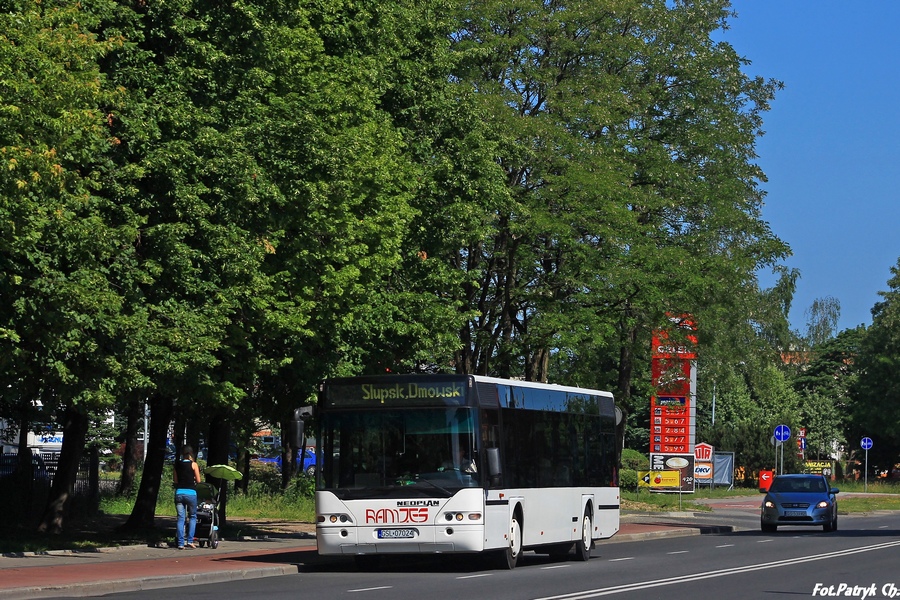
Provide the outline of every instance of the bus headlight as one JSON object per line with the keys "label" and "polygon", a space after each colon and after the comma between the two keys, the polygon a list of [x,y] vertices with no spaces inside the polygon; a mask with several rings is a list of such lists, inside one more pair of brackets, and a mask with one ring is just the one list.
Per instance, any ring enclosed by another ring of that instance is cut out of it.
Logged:
{"label": "bus headlight", "polygon": [[470,521],[480,521],[482,517],[482,513],[477,513],[447,512],[443,514],[446,521],[462,521],[466,519]]}
{"label": "bus headlight", "polygon": [[333,524],[339,523],[346,523],[353,522],[349,515],[345,514],[333,514],[331,515],[318,515],[317,519],[319,523],[320,522],[325,522],[327,521]]}

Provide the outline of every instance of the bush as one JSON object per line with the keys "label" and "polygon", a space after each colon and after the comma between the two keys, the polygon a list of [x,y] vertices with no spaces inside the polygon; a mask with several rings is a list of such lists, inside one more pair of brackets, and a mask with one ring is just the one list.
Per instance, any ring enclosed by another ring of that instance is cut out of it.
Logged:
{"label": "bush", "polygon": [[251,460],[249,473],[248,496],[279,494],[281,491],[282,476],[276,465],[267,463],[261,463]]}
{"label": "bush", "polygon": [[621,458],[621,465],[622,469],[628,469],[636,471],[644,471],[649,470],[649,457],[648,457],[637,451],[632,449],[624,449]]}
{"label": "bush", "polygon": [[626,490],[636,490],[638,485],[638,480],[637,471],[633,469],[623,469],[619,473],[619,488]]}

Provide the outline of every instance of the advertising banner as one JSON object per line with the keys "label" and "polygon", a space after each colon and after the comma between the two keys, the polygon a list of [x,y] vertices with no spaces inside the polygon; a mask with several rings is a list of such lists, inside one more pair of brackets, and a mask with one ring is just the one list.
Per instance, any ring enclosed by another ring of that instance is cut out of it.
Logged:
{"label": "advertising banner", "polygon": [[734,478],[735,460],[733,452],[714,452],[714,485],[726,485],[730,487],[734,485]]}
{"label": "advertising banner", "polygon": [[644,487],[657,488],[661,487],[678,489],[681,485],[681,471],[673,470],[666,470],[662,471],[638,471],[638,487]]}
{"label": "advertising banner", "polygon": [[833,473],[833,460],[807,460],[804,464],[807,472],[811,473],[829,475]]}
{"label": "advertising banner", "polygon": [[680,486],[673,488],[659,488],[666,491],[694,492],[694,454],[660,454],[650,453],[650,465],[651,471],[676,471],[680,473]]}

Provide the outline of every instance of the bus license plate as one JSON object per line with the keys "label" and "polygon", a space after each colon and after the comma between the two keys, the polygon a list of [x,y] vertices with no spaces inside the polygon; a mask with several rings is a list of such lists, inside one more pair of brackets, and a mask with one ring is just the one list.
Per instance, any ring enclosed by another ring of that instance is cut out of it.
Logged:
{"label": "bus license plate", "polygon": [[379,539],[407,539],[414,538],[416,533],[416,529],[377,529],[377,535]]}

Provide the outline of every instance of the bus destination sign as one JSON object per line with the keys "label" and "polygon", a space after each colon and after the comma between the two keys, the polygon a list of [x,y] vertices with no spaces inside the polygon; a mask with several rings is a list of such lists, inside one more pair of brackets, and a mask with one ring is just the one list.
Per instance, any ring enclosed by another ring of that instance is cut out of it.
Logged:
{"label": "bus destination sign", "polygon": [[466,387],[462,382],[412,382],[403,380],[395,382],[361,383],[355,385],[335,384],[326,385],[325,389],[327,402],[334,406],[369,406],[373,404],[389,405],[393,404],[402,405],[465,405]]}

